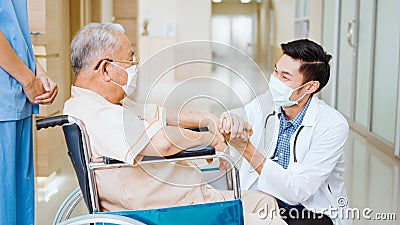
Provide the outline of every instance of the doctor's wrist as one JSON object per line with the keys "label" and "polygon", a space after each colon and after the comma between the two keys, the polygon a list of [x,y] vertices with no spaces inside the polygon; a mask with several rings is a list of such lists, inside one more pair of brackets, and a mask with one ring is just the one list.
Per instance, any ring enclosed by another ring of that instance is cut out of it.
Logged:
{"label": "doctor's wrist", "polygon": [[240,154],[244,155],[245,152],[249,150],[248,149],[250,142],[249,140],[244,141],[241,137],[236,137],[230,136],[230,139],[228,140],[229,144],[235,148]]}

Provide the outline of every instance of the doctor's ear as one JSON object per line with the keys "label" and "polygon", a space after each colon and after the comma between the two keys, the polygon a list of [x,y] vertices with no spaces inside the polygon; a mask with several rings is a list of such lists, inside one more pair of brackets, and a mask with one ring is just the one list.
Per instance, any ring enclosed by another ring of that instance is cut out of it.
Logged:
{"label": "doctor's ear", "polygon": [[318,89],[320,85],[320,82],[318,81],[311,81],[309,86],[307,90],[307,93],[311,94],[316,92]]}

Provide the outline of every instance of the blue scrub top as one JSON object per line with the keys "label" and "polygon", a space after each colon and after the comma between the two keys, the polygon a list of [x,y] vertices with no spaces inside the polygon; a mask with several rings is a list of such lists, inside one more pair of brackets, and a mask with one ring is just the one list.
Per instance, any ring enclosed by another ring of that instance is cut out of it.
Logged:
{"label": "blue scrub top", "polygon": [[[27,2],[26,0],[0,0],[0,29],[17,55],[28,67],[34,74],[35,68],[34,56],[30,38],[30,34],[28,25]],[[20,120],[32,115],[34,113],[38,113],[38,105],[33,105],[29,102],[24,93],[21,85],[5,71],[0,66],[0,121]]]}

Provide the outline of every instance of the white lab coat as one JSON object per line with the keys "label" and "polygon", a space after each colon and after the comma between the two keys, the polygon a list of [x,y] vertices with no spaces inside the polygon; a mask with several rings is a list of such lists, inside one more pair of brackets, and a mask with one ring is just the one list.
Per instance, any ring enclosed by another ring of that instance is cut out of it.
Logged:
{"label": "white lab coat", "polygon": [[[351,220],[341,219],[339,213],[344,213],[345,218],[348,206],[338,207],[338,198],[341,204],[348,199],[345,191],[343,174],[345,169],[344,160],[344,145],[348,135],[348,123],[342,115],[317,97],[313,96],[302,123],[303,128],[297,137],[295,153],[298,162],[295,162],[293,150],[295,137],[299,129],[292,135],[290,142],[290,162],[287,169],[283,169],[280,165],[270,159],[274,155],[279,129],[279,120],[277,114],[271,115],[264,130],[266,118],[275,110],[270,93],[267,91],[245,106],[245,112],[233,111],[245,116],[254,129],[251,141],[256,148],[268,158],[259,176],[244,159],[240,170],[240,177],[242,189],[257,189],[274,196],[292,205],[301,204],[308,209],[313,209],[319,213],[323,213],[331,217],[335,224],[347,225],[351,224]],[[321,210],[332,208],[330,212]]]}

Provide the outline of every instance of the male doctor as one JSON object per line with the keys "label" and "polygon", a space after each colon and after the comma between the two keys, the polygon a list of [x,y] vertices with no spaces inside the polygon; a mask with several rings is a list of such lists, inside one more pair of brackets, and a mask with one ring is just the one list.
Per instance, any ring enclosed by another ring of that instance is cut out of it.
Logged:
{"label": "male doctor", "polygon": [[253,129],[253,134],[248,142],[251,131],[241,118],[232,113],[241,114],[239,109],[224,113],[220,119],[220,126],[221,132],[226,133],[231,145],[235,147],[245,158],[241,167],[240,174],[243,189],[257,189],[276,197],[278,201],[283,219],[289,224],[351,224],[350,220],[346,219],[347,197],[344,186],[344,145],[348,135],[348,125],[346,119],[337,111],[321,100],[314,94],[318,92],[327,84],[330,74],[329,62],[332,56],[325,52],[321,46],[309,40],[304,39],[294,41],[281,45],[283,53],[277,63],[269,82],[269,91],[259,96],[244,107],[244,113]]}

